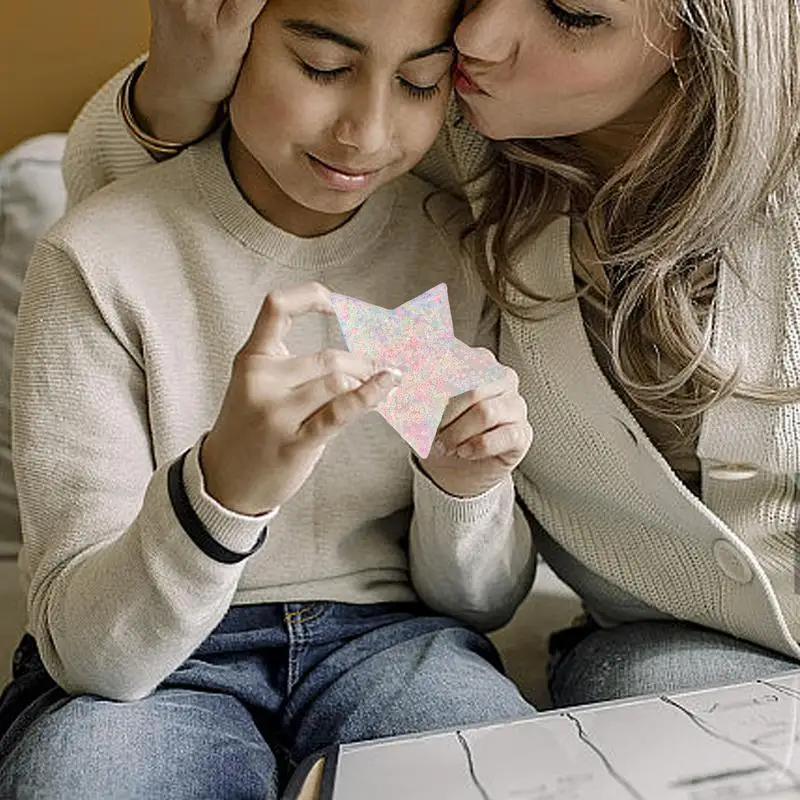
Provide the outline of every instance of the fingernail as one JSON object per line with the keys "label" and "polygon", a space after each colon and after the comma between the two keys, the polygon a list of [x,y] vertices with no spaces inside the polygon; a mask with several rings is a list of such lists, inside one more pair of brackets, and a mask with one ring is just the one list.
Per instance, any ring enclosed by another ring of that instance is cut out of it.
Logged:
{"label": "fingernail", "polygon": [[402,378],[403,374],[401,370],[395,367],[389,366],[384,368],[384,370],[392,375],[398,384]]}
{"label": "fingernail", "polygon": [[385,388],[391,386],[396,386],[399,381],[399,376],[390,370],[386,369],[379,374],[377,378],[377,382],[380,387]]}

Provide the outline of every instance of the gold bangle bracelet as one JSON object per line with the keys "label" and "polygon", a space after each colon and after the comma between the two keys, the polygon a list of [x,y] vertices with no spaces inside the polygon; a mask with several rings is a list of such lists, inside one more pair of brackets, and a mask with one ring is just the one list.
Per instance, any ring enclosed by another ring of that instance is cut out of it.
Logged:
{"label": "gold bangle bracelet", "polygon": [[143,61],[134,68],[126,78],[117,95],[117,109],[130,136],[143,148],[157,160],[162,160],[177,155],[188,147],[202,140],[210,133],[218,128],[227,115],[226,103],[221,104],[216,117],[212,125],[204,135],[188,143],[181,143],[166,141],[153,136],[142,129],[136,119],[133,109],[133,92],[135,85],[143,70],[146,62]]}

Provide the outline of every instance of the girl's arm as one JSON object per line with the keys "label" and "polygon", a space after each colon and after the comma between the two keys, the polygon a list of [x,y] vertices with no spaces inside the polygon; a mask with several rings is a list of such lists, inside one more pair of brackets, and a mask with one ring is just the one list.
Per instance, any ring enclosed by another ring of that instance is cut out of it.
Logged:
{"label": "girl's arm", "polygon": [[205,493],[198,457],[199,443],[192,446],[181,469],[180,460],[156,465],[150,433],[144,360],[121,315],[112,307],[100,304],[65,245],[52,236],[38,244],[27,273],[20,309],[15,346],[12,391],[13,456],[24,542],[24,569],[28,582],[28,623],[49,673],[67,692],[92,693],[118,700],[133,700],[147,695],[191,654],[227,612],[249,554],[263,543],[269,516],[249,517],[226,511]]}
{"label": "girl's arm", "polygon": [[445,494],[423,472],[412,458],[415,509],[410,532],[410,568],[415,589],[423,601],[436,611],[464,620],[480,630],[493,630],[505,624],[512,616],[529,591],[535,575],[536,556],[529,526],[520,507],[516,503],[513,483],[510,476],[478,497],[458,498]]}
{"label": "girl's arm", "polygon": [[[514,487],[510,473],[501,482],[476,497],[460,498],[447,494],[430,479],[412,455],[414,506],[410,537],[410,567],[414,586],[421,598],[436,610],[463,620],[482,630],[496,629],[506,623],[526,596],[534,579],[536,556],[529,525],[515,498]],[[499,310],[487,299],[474,343],[496,354],[498,350]]]}

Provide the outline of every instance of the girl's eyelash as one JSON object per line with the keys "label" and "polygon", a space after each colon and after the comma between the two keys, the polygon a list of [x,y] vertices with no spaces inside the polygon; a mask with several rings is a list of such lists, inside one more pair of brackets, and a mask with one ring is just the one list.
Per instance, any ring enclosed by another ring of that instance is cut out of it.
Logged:
{"label": "girl's eyelash", "polygon": [[545,4],[549,12],[557,24],[568,30],[587,29],[596,27],[608,21],[606,17],[599,14],[585,13],[577,13],[568,10],[554,0],[545,0]]}
{"label": "girl's eyelash", "polygon": [[404,89],[412,98],[422,100],[430,99],[437,95],[440,91],[439,83],[428,86],[418,86],[402,79],[399,80]]}
{"label": "girl's eyelash", "polygon": [[[313,67],[300,59],[299,63],[301,68],[306,75],[312,79],[320,83],[327,84],[334,82],[348,71],[349,67],[343,67],[330,70],[321,70]],[[400,84],[406,93],[415,99],[423,100],[430,99],[439,93],[440,87],[438,83],[431,86],[419,86],[400,78],[399,80]]]}
{"label": "girl's eyelash", "polygon": [[299,64],[304,73],[312,79],[321,83],[331,83],[337,79],[347,71],[346,67],[329,70],[321,70],[315,68],[300,59]]}

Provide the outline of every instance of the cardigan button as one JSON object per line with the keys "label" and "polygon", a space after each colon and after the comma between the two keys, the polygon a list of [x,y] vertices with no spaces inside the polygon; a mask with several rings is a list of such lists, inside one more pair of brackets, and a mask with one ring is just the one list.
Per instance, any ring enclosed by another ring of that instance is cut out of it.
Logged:
{"label": "cardigan button", "polygon": [[731,481],[747,480],[756,476],[759,471],[757,467],[748,464],[734,463],[717,463],[707,468],[707,476],[713,479]]}
{"label": "cardigan button", "polygon": [[712,550],[714,557],[720,569],[725,575],[736,583],[747,584],[753,579],[753,573],[750,566],[741,554],[737,550],[734,545],[725,539],[719,539],[714,542]]}

